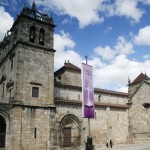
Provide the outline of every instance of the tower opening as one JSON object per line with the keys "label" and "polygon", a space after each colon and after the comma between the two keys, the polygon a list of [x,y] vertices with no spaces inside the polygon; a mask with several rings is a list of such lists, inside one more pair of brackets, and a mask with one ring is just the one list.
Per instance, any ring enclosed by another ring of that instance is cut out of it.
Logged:
{"label": "tower opening", "polygon": [[44,29],[40,29],[39,38],[39,43],[40,45],[44,45],[44,41],[45,31]]}
{"label": "tower opening", "polygon": [[35,26],[31,26],[30,30],[30,34],[29,41],[33,43],[35,42],[35,38],[36,32],[35,34],[36,29]]}

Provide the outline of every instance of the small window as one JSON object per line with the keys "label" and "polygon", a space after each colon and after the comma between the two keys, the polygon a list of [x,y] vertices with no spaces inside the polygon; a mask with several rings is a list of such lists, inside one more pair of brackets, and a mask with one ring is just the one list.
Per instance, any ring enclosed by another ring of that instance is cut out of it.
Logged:
{"label": "small window", "polygon": [[98,95],[98,100],[100,103],[101,99],[101,95]]}
{"label": "small window", "polygon": [[35,26],[31,26],[30,30],[30,34],[29,41],[33,43],[35,42],[36,30]]}
{"label": "small window", "polygon": [[11,59],[11,71],[13,68],[13,59]]}
{"label": "small window", "polygon": [[45,30],[44,29],[40,29],[39,38],[39,43],[40,45],[44,45],[45,32]]}
{"label": "small window", "polygon": [[59,76],[58,79],[61,80],[61,76]]}
{"label": "small window", "polygon": [[150,103],[143,103],[142,106],[145,110],[146,109],[150,108]]}
{"label": "small window", "polygon": [[78,94],[78,100],[80,100],[80,94]]}
{"label": "small window", "polygon": [[3,83],[2,86],[2,98],[4,98],[5,87],[5,83]]}
{"label": "small window", "polygon": [[32,97],[37,98],[39,97],[39,87],[32,87]]}

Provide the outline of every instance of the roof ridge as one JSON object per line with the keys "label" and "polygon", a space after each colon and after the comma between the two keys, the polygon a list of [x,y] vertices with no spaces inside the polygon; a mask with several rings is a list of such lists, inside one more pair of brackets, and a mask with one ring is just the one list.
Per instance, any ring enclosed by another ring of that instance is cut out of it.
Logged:
{"label": "roof ridge", "polygon": [[146,74],[143,74],[142,72],[132,81],[134,82],[130,83],[130,85],[134,84],[139,83],[147,79],[150,79]]}

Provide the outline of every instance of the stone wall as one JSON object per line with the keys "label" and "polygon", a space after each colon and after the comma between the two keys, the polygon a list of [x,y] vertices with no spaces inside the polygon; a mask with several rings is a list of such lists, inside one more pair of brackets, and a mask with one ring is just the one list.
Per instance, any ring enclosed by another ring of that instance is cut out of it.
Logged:
{"label": "stone wall", "polygon": [[[17,62],[16,84],[16,88],[15,99],[17,101],[23,102],[24,104],[31,105],[36,105],[36,106],[40,105],[44,106],[45,105],[53,104],[53,98],[54,86],[53,79],[54,81],[53,72],[53,53],[34,48],[35,47],[31,47],[21,46],[20,47],[17,51],[18,55]],[[32,87],[38,87],[39,89],[39,97],[37,98],[33,98],[32,95]]]}
{"label": "stone wall", "polygon": [[129,111],[130,130],[133,142],[136,142],[136,139],[139,138],[140,138],[142,142],[144,138],[146,141],[146,139],[150,138],[150,110],[148,109],[144,109],[142,105],[145,103],[149,103],[150,93],[150,84],[145,82],[146,83],[143,83],[132,98],[132,103],[133,103]]}
{"label": "stone wall", "polygon": [[[95,148],[104,147],[105,147],[106,142],[108,142],[111,138],[112,140],[114,145],[119,144],[127,144],[129,140],[128,123],[128,110],[126,109],[116,108],[108,107],[96,106],[95,111],[96,115],[94,119],[90,119],[90,136],[93,137],[93,143],[95,146]],[[59,101],[56,105],[57,109],[57,113],[59,122],[61,122],[61,118],[69,114],[72,114],[76,116],[81,122],[81,145],[82,149],[84,147],[84,143],[89,135],[89,128],[88,119],[86,118],[82,118],[82,110],[81,105],[63,103],[59,103]]]}
{"label": "stone wall", "polygon": [[80,86],[80,88],[82,84],[81,79],[81,72],[78,70],[69,69],[67,68],[63,73],[57,76],[55,76],[56,81],[57,81],[63,84],[76,86]]}
{"label": "stone wall", "polygon": [[[16,106],[11,112],[11,116],[10,125],[11,123],[9,135],[11,138],[9,145],[9,150],[21,150],[19,149],[30,150],[36,149],[39,150],[47,150],[51,143],[50,142],[50,129],[51,121],[53,120],[54,110],[50,109],[34,108],[24,108]],[[54,137],[51,137],[51,141],[52,139]]]}
{"label": "stone wall", "polygon": [[[61,87],[55,86],[54,91],[54,96],[57,100],[57,98],[60,99],[73,100],[77,100],[82,101],[82,94],[81,87],[75,88],[77,87],[73,87],[71,88],[66,86],[62,87],[61,85]],[[116,94],[96,92],[94,94],[94,98],[95,102],[109,103],[116,104],[125,104],[129,101],[128,100],[127,96],[119,94],[118,95]],[[99,96],[100,94],[100,98]]]}

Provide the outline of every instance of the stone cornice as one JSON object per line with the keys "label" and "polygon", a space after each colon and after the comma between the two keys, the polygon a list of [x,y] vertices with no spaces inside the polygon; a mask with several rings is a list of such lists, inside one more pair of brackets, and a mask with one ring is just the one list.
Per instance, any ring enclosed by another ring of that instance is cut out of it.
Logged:
{"label": "stone cornice", "polygon": [[54,105],[47,105],[41,106],[37,105],[39,106],[35,105],[37,106],[33,105],[26,104],[16,103],[10,103],[0,102],[0,106],[4,106],[17,107],[27,108],[40,109],[56,109],[56,106]]}
{"label": "stone cornice", "polygon": [[[107,107],[118,108],[122,108],[127,109],[130,107],[128,105],[124,104],[115,104],[109,103],[95,102],[95,107],[99,106],[97,107],[101,106],[99,107]],[[82,101],[72,100],[55,100],[55,104],[63,104],[76,105],[80,105],[81,106],[82,105]]]}

